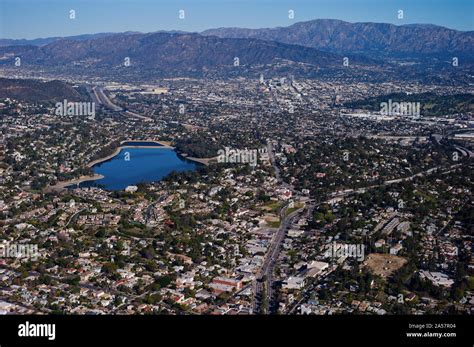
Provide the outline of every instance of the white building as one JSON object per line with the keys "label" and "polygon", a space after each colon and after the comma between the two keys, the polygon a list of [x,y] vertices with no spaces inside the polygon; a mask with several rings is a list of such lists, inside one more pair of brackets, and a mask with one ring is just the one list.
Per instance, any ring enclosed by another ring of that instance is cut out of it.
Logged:
{"label": "white building", "polygon": [[401,244],[396,244],[396,245],[390,248],[390,254],[395,255],[397,255],[399,252],[403,247]]}
{"label": "white building", "polygon": [[454,280],[450,279],[447,275],[440,272],[431,272],[423,270],[422,269],[419,273],[421,278],[430,280],[433,284],[437,285],[438,286],[449,287],[453,286]]}
{"label": "white building", "polygon": [[138,189],[138,187],[134,185],[129,185],[131,186],[127,186],[125,189],[126,192],[130,192],[133,193],[137,191]]}
{"label": "white building", "polygon": [[304,277],[294,276],[290,276],[288,279],[283,282],[282,288],[285,289],[299,289],[303,288],[304,284]]}

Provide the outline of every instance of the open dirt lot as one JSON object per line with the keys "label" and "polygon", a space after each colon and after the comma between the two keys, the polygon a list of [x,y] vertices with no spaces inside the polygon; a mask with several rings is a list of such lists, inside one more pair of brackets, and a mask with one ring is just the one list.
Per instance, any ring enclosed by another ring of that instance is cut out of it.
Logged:
{"label": "open dirt lot", "polygon": [[364,262],[364,266],[368,267],[371,272],[382,277],[386,278],[390,276],[394,272],[403,266],[407,261],[405,258],[389,254],[373,253],[368,255],[366,260]]}

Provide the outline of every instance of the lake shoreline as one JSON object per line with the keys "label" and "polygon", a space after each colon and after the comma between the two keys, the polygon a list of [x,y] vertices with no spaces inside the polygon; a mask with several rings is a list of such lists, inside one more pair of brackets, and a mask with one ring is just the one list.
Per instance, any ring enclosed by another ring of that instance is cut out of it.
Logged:
{"label": "lake shoreline", "polygon": [[[96,165],[109,160],[119,154],[122,149],[127,148],[155,148],[176,149],[165,142],[150,140],[126,140],[121,142],[120,146],[117,147],[113,153],[105,157],[94,160],[86,165],[86,167],[91,168]],[[148,142],[157,144],[156,146],[152,145],[124,145],[124,143],[132,143],[134,142],[139,143]]]}
{"label": "lake shoreline", "polygon": [[54,185],[49,186],[44,189],[45,194],[46,193],[51,192],[60,192],[66,190],[69,186],[78,185],[84,182],[90,181],[94,181],[99,180],[104,178],[105,176],[98,174],[93,174],[95,175],[86,176],[82,176],[79,178],[74,179],[66,181],[62,181],[58,182]]}
{"label": "lake shoreline", "polygon": [[217,160],[217,157],[205,158],[201,158],[185,156],[185,155],[177,153],[179,154],[179,155],[188,160],[193,161],[206,166],[209,166],[210,162],[213,161]]}
{"label": "lake shoreline", "polygon": [[[92,168],[97,165],[109,161],[118,155],[123,149],[130,148],[161,148],[174,150],[176,154],[184,159],[203,165],[208,166],[210,162],[216,159],[218,157],[208,158],[204,158],[190,157],[185,154],[182,154],[177,151],[175,147],[171,146],[169,142],[165,141],[147,140],[124,140],[114,151],[113,153],[102,158],[96,159],[86,165],[87,168]],[[58,182],[54,185],[49,186],[44,189],[45,192],[60,192],[66,190],[69,186],[78,185],[83,182],[100,180],[106,176],[98,174],[92,174],[94,175],[85,176],[65,181]],[[144,145],[138,143],[156,143],[156,145]],[[133,145],[133,143],[137,143],[137,145]]]}

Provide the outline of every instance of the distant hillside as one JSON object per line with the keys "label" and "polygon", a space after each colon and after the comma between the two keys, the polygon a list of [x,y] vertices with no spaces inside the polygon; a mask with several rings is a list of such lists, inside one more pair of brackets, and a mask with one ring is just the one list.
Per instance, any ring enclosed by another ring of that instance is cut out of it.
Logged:
{"label": "distant hillside", "polygon": [[[322,52],[312,48],[255,39],[226,39],[210,36],[202,36],[198,34],[185,34],[153,33],[149,34],[125,33],[82,41],[68,40],[58,40],[43,46],[22,46],[0,47],[0,64],[12,66],[14,57],[20,56],[25,67],[39,67],[59,73],[86,74],[120,77],[126,76],[148,78],[186,76],[201,76],[205,74],[224,71],[237,74],[246,69],[284,62],[289,62],[305,64],[314,69],[334,67],[342,68],[342,57],[333,53]],[[353,56],[350,64],[373,65],[377,63],[371,58]],[[130,66],[124,67],[125,57],[130,59]],[[235,67],[237,57],[239,62]]]}
{"label": "distant hillside", "polygon": [[474,54],[474,31],[463,32],[433,25],[425,25],[417,24],[396,26],[392,24],[378,23],[350,23],[340,20],[319,19],[296,23],[288,27],[254,29],[232,28],[221,28],[206,30],[201,34],[230,38],[253,38],[295,44],[315,48],[320,50],[341,53],[345,52],[380,55],[387,55],[454,54],[465,56]]}
{"label": "distant hillside", "polygon": [[[71,36],[61,37],[53,37],[30,39],[4,39],[0,38],[0,47],[5,46],[23,46],[27,45],[32,46],[41,46],[57,41],[62,40],[79,41],[83,41],[88,40],[120,34],[138,34],[141,32],[130,31],[120,33],[105,33],[87,34]],[[188,32],[176,30],[164,31],[166,30],[161,30],[156,33],[179,33],[184,34]]]}
{"label": "distant hillside", "polygon": [[[44,45],[20,45],[0,47],[0,67],[12,72],[16,69],[14,63],[15,56],[21,58],[21,68],[34,73],[40,70],[50,75],[65,78],[98,78],[128,82],[140,82],[173,77],[212,78],[234,78],[238,77],[257,78],[261,73],[267,78],[293,75],[297,78],[350,79],[363,82],[398,81],[418,81],[431,84],[466,85],[470,83],[474,61],[474,49],[473,32],[461,32],[431,25],[411,25],[397,26],[390,24],[368,23],[351,23],[335,20],[317,20],[308,22],[297,23],[289,27],[270,29],[217,29],[205,31],[204,34],[159,32],[145,34],[132,32],[113,34],[99,34],[88,39],[86,35],[80,39],[58,39]],[[459,65],[454,67],[451,62],[453,56],[459,57]],[[396,58],[411,56],[407,63]],[[349,65],[343,66],[343,57],[348,57]]]}
{"label": "distant hillside", "polygon": [[96,34],[86,34],[82,35],[70,36],[65,38],[61,37],[54,37],[31,39],[0,39],[0,46],[26,46],[24,45],[40,46],[48,44],[55,41],[66,39],[76,41],[80,41],[109,36],[115,33],[98,33]]}
{"label": "distant hillside", "polygon": [[16,99],[21,101],[38,102],[62,101],[62,100],[66,99],[70,101],[78,101],[84,99],[78,91],[71,86],[63,82],[57,80],[45,82],[34,80],[12,79],[0,78],[0,99],[9,98]]}

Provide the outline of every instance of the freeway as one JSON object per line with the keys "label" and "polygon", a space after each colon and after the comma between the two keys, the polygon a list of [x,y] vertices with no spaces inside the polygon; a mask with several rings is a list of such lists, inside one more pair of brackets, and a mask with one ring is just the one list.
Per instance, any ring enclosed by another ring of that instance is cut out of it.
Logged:
{"label": "freeway", "polygon": [[112,111],[116,112],[120,112],[121,115],[126,117],[137,118],[146,121],[152,121],[153,119],[128,110],[125,110],[121,107],[115,104],[110,100],[101,87],[96,86],[92,88],[91,95],[94,101],[98,101],[98,103],[102,104],[106,107]]}
{"label": "freeway", "polygon": [[99,102],[101,104],[105,105],[105,106],[113,111],[119,112],[124,110],[122,108],[112,103],[110,99],[108,98],[104,92],[103,88],[96,86],[92,88],[93,94],[94,92],[95,97]]}
{"label": "freeway", "polygon": [[473,152],[466,148],[458,145],[453,147],[455,147],[456,151],[457,149],[463,156],[467,156],[469,158],[474,158],[474,152]]}

